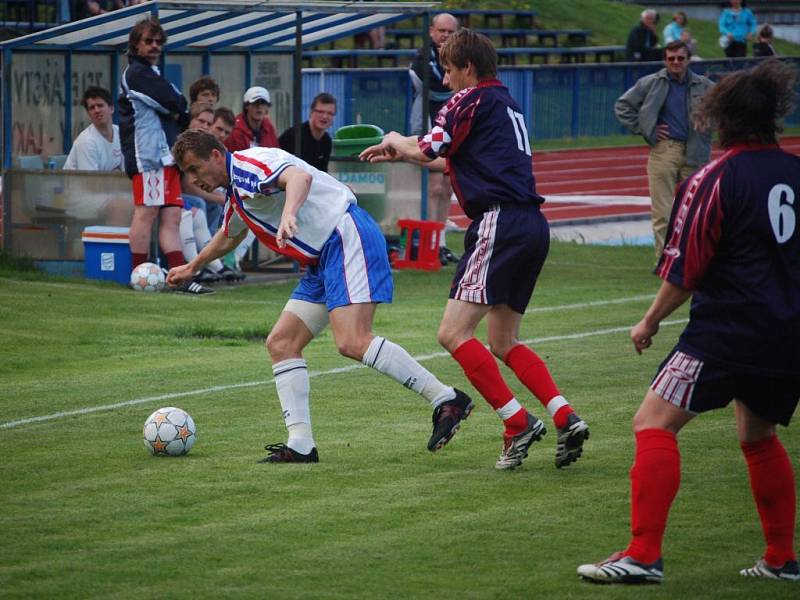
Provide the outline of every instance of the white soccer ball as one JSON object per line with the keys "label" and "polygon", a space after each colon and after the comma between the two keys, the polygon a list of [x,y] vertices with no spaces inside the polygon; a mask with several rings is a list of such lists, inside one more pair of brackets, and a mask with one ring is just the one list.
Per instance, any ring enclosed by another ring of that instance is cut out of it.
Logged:
{"label": "white soccer ball", "polygon": [[153,292],[159,291],[164,288],[166,283],[164,273],[160,267],[153,263],[146,262],[139,265],[131,272],[130,285],[133,289],[138,291]]}
{"label": "white soccer ball", "polygon": [[156,455],[180,456],[188,453],[194,445],[196,437],[196,428],[192,417],[182,409],[174,407],[165,407],[159,409],[150,415],[144,424],[143,431],[144,444],[150,453]]}

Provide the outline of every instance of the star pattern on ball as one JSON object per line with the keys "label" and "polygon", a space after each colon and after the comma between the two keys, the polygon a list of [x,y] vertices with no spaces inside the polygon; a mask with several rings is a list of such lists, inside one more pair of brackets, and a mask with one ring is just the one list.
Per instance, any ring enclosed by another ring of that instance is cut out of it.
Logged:
{"label": "star pattern on ball", "polygon": [[160,425],[164,423],[168,420],[167,415],[166,413],[158,413],[153,419],[154,422],[158,425]]}
{"label": "star pattern on ball", "polygon": [[189,426],[184,425],[184,426],[178,428],[178,437],[179,437],[185,442],[191,435],[191,433],[188,427]]}
{"label": "star pattern on ball", "polygon": [[152,446],[155,452],[164,452],[166,448],[167,444],[159,439],[157,438],[156,440],[152,442]]}

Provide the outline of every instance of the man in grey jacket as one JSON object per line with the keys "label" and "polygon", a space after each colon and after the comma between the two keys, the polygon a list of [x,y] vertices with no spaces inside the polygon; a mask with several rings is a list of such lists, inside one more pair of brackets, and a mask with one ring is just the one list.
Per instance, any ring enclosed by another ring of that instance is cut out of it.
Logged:
{"label": "man in grey jacket", "polygon": [[698,130],[692,122],[691,115],[701,99],[713,84],[710,80],[689,70],[690,51],[683,41],[675,41],[666,46],[664,52],[664,69],[641,78],[615,102],[615,113],[618,120],[634,133],[642,135],[650,146],[647,169],[651,203],[651,215],[655,241],[655,252],[658,260],[662,252],[677,184],[709,160],[711,151],[711,132]]}

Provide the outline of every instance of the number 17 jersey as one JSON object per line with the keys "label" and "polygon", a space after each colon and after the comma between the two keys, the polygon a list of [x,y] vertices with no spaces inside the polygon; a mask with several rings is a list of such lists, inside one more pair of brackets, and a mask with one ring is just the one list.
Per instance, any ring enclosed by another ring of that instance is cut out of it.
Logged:
{"label": "number 17 jersey", "polygon": [[445,157],[452,187],[465,214],[474,220],[493,207],[511,204],[537,206],[545,201],[536,192],[531,160],[531,148],[524,119],[519,107],[506,88],[497,79],[489,79],[458,92],[437,114],[433,128],[418,140],[419,149],[430,158]]}

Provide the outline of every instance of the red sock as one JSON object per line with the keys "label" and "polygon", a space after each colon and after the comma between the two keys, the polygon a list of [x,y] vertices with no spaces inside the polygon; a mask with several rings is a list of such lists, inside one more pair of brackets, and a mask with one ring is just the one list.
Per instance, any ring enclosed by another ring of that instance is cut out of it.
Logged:
{"label": "red sock", "polygon": [[634,464],[630,472],[631,484],[631,519],[632,539],[624,554],[629,556],[642,563],[649,564],[661,557],[661,547],[669,511],[680,484],[680,454],[674,433],[661,429],[647,429],[636,433],[636,451]]}
{"label": "red sock", "polygon": [[185,257],[181,251],[175,251],[171,252],[167,252],[166,255],[168,265],[170,269],[186,264]]}
{"label": "red sock", "polygon": [[458,347],[452,355],[455,360],[460,364],[467,377],[473,385],[484,397],[505,423],[505,436],[517,435],[527,427],[527,411],[517,402],[507,384],[503,379],[494,356],[476,338],[472,338]]}
{"label": "red sock", "polygon": [[[568,416],[574,412],[565,399],[561,395],[546,365],[534,351],[524,344],[517,344],[505,355],[505,364],[512,369],[518,378],[534,395],[551,414],[557,428],[562,428],[566,426]],[[549,407],[550,402],[556,397],[560,399]]]}
{"label": "red sock", "polygon": [[796,492],[792,465],[784,447],[777,436],[774,435],[760,441],[740,444],[747,463],[752,491],[758,510],[767,546],[763,559],[771,566],[780,567],[788,561],[796,559],[793,546],[796,508]]}
{"label": "red sock", "polygon": [[132,253],[132,270],[141,264],[147,262],[148,258],[148,253]]}

